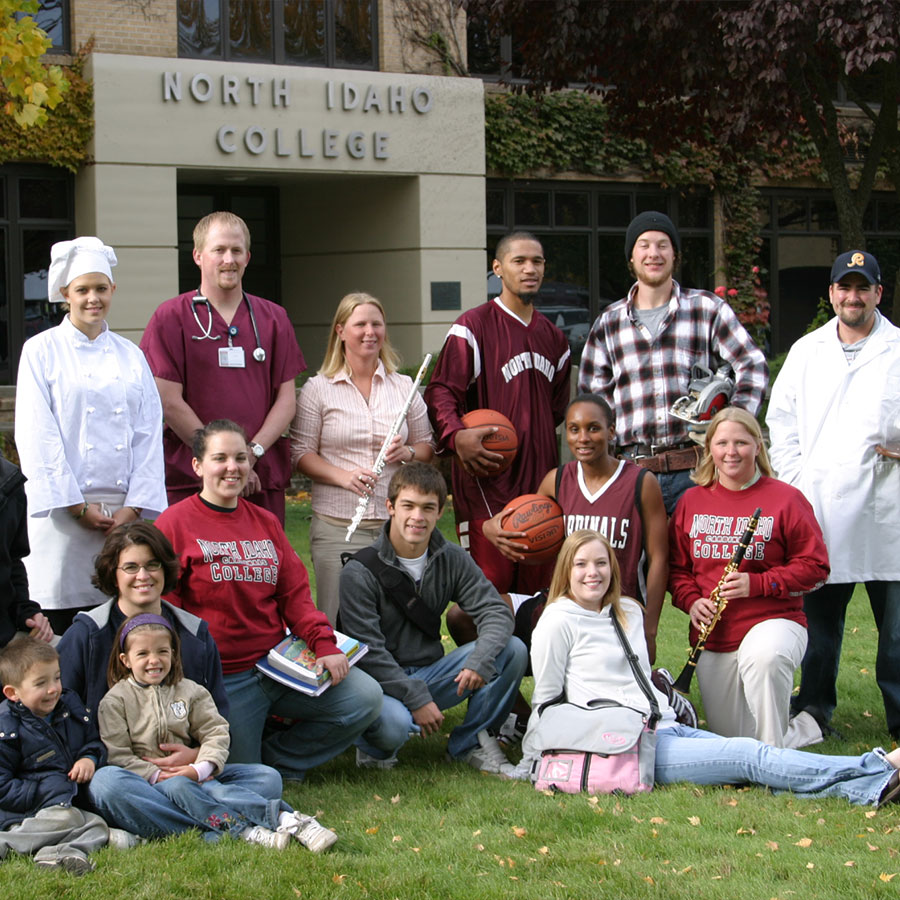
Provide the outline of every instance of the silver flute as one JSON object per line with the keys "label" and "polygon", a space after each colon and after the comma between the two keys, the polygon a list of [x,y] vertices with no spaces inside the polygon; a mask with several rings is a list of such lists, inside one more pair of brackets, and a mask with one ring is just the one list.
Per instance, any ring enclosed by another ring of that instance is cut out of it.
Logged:
{"label": "silver flute", "polygon": [[[386,464],[386,458],[391,441],[399,432],[404,422],[423,378],[432,358],[432,354],[428,353],[425,357],[403,406],[393,423],[388,433],[372,468],[377,479],[381,474]],[[345,542],[349,540],[361,522],[369,502],[369,494],[364,494],[360,498],[355,512],[347,531]]]}

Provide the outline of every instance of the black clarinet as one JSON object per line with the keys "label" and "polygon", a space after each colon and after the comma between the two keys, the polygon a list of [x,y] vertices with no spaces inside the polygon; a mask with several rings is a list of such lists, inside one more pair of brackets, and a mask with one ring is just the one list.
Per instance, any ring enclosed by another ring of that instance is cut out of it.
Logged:
{"label": "black clarinet", "polygon": [[689,695],[692,678],[699,658],[711,633],[719,621],[728,603],[728,598],[720,598],[720,591],[727,576],[738,569],[749,547],[758,525],[761,509],[757,507],[730,560],[726,566],[719,581],[711,593],[709,598],[715,606],[715,611],[711,621],[701,627],[697,642],[691,650],[685,666],[674,684],[675,690],[684,695]]}

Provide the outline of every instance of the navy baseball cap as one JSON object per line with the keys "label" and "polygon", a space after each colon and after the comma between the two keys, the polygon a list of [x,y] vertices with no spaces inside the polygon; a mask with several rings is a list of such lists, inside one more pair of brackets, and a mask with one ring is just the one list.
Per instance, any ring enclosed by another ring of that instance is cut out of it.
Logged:
{"label": "navy baseball cap", "polygon": [[843,253],[837,257],[832,267],[830,279],[832,284],[840,281],[843,276],[853,273],[861,274],[870,284],[881,284],[881,274],[879,265],[875,257],[865,251],[855,250]]}

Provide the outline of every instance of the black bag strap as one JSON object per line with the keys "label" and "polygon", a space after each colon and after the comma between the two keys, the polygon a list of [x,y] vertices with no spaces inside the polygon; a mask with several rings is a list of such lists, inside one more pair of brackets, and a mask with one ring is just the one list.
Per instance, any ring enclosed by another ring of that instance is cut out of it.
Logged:
{"label": "black bag strap", "polygon": [[558,501],[560,489],[563,473],[564,465],[560,464],[556,469],[555,486],[555,494],[554,499]]}
{"label": "black bag strap", "polygon": [[650,718],[648,722],[648,728],[653,731],[661,717],[659,706],[652,688],[640,665],[637,655],[633,650],[623,628],[614,612],[611,608],[610,614],[614,627],[622,645],[636,681],[649,702],[651,710]]}
{"label": "black bag strap", "polygon": [[431,640],[441,640],[441,616],[428,608],[419,594],[413,579],[405,572],[386,563],[379,555],[373,544],[358,551],[354,554],[341,553],[342,566],[350,559],[355,559],[371,571],[381,586],[388,600],[411,622]]}

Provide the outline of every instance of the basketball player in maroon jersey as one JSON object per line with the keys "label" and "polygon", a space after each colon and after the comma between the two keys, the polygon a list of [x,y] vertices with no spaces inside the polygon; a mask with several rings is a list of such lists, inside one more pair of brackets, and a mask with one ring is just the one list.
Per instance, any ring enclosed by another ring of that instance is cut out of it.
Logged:
{"label": "basketball player in maroon jersey", "polygon": [[[547,470],[558,465],[556,426],[562,421],[570,392],[570,349],[564,334],[544,316],[536,314],[533,304],[544,278],[545,262],[541,243],[529,232],[514,232],[499,240],[492,268],[503,284],[500,296],[462,314],[450,328],[425,396],[440,453],[453,454],[452,495],[459,539],[499,592],[531,592],[547,584],[553,566],[521,566],[505,557],[483,536],[482,525],[519,494],[535,492]],[[508,470],[492,476],[502,457],[482,447],[481,439],[493,429],[489,426],[465,429],[460,419],[466,412],[482,408],[497,410],[511,420],[519,437],[519,453]]]}

